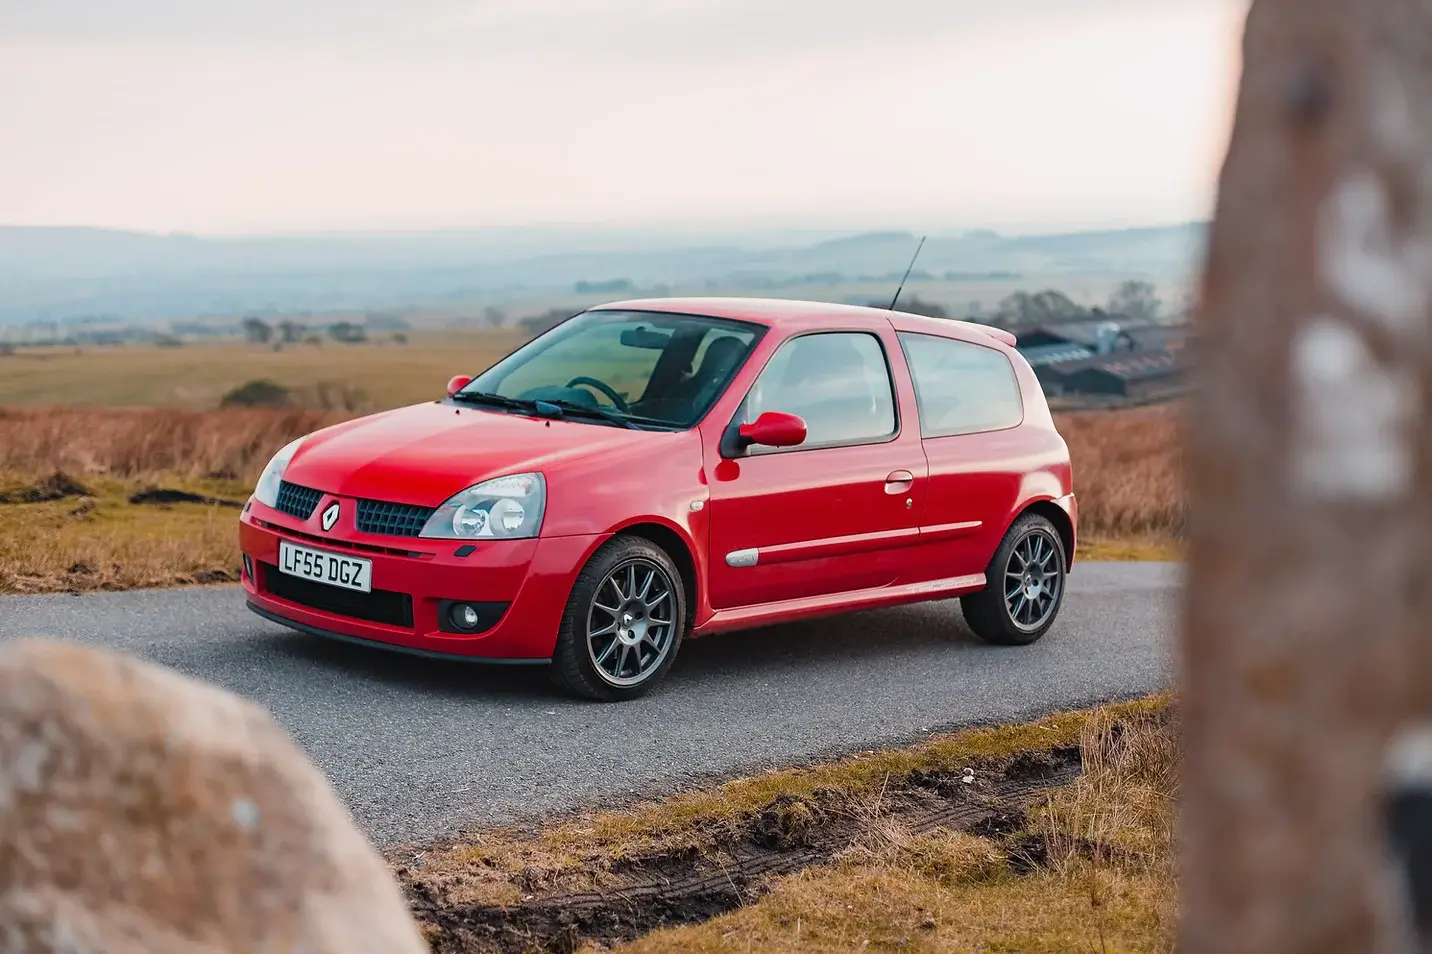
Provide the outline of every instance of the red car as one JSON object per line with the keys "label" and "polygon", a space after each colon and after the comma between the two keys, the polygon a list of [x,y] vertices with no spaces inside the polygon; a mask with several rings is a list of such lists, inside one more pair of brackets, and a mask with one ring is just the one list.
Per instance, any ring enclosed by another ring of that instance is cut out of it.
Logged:
{"label": "red car", "polygon": [[559,685],[602,701],[633,698],[651,688],[670,669],[684,638],[853,610],[959,597],[970,628],[989,643],[1030,644],[1056,621],[1075,550],[1077,514],[1069,455],[1034,375],[1007,332],[974,324],[861,307],[748,299],[667,299],[622,302],[585,310],[521,347],[476,377],[453,378],[445,398],[327,427],[283,448],[266,467],[241,517],[243,584],[251,610],[294,629],[421,653],[493,663],[548,664]]}

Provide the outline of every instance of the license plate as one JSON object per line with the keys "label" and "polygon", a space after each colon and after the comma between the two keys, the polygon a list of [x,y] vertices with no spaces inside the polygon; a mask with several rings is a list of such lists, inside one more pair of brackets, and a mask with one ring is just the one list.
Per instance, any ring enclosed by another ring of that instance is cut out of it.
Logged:
{"label": "license plate", "polygon": [[280,541],[279,552],[279,570],[286,574],[351,590],[367,593],[371,592],[372,561],[330,553],[296,545],[285,541]]}

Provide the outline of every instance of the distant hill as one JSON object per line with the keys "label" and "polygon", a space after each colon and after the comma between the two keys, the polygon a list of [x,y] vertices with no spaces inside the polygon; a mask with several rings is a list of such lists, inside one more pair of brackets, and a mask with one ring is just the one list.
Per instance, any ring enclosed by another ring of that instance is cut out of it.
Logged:
{"label": "distant hill", "polygon": [[[759,232],[714,234],[667,234],[565,229],[513,229],[229,238],[72,228],[0,227],[0,322],[155,319],[305,311],[436,306],[478,302],[494,297],[569,291],[578,283],[631,282],[637,289],[654,286],[739,288],[749,284],[881,280],[904,271],[918,238],[908,233]],[[1118,277],[1185,277],[1198,265],[1205,225],[1193,223],[1168,227],[1007,238],[987,230],[930,236],[916,269],[933,278],[990,274],[1087,275]]]}

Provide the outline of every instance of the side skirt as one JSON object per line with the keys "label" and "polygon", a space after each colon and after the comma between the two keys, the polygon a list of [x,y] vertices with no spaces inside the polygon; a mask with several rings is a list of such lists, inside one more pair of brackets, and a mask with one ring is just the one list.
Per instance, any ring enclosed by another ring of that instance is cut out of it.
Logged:
{"label": "side skirt", "polygon": [[901,586],[882,587],[718,610],[704,623],[693,630],[692,637],[870,609],[945,599],[978,591],[986,587],[986,574],[975,575],[935,580]]}

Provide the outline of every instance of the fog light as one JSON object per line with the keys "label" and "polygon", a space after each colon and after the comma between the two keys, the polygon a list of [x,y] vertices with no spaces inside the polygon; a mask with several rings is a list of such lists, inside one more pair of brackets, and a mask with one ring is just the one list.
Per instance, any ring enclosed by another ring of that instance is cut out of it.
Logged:
{"label": "fog light", "polygon": [[450,612],[450,617],[454,625],[463,630],[471,630],[476,628],[481,620],[478,610],[471,605],[459,603],[455,605]]}
{"label": "fog light", "polygon": [[242,559],[244,573],[248,579],[253,580],[254,578],[254,573],[252,561],[248,554],[243,554]]}

